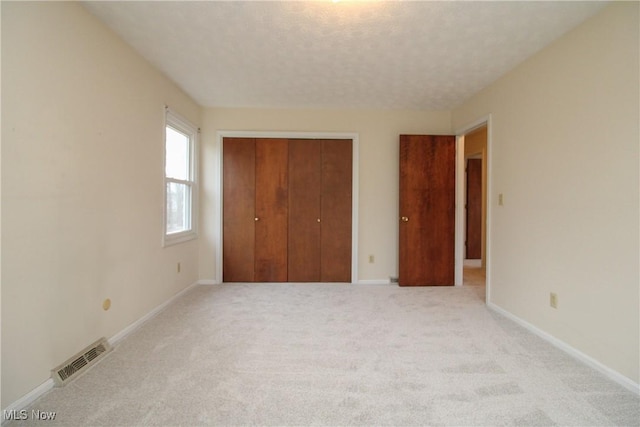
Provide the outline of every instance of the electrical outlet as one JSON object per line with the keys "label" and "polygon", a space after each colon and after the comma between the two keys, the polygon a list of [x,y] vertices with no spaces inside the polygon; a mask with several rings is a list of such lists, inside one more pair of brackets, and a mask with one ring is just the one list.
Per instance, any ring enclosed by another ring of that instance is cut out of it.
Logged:
{"label": "electrical outlet", "polygon": [[369,255],[369,263],[374,263],[375,261],[374,255]]}
{"label": "electrical outlet", "polygon": [[557,294],[552,292],[551,294],[550,292],[550,306],[557,309],[558,301]]}
{"label": "electrical outlet", "polygon": [[177,273],[180,273],[181,271],[181,264],[179,261],[177,264]]}

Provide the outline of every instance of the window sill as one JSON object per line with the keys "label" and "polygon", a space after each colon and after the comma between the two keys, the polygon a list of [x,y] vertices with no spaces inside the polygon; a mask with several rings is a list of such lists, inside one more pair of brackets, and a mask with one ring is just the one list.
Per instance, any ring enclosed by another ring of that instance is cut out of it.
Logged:
{"label": "window sill", "polygon": [[186,231],[184,232],[168,234],[165,234],[163,238],[162,246],[165,247],[174,245],[197,239],[198,236],[196,231]]}

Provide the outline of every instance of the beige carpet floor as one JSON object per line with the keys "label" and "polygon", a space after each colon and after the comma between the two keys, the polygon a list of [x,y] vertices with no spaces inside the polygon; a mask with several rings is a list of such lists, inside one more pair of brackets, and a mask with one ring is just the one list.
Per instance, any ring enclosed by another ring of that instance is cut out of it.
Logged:
{"label": "beige carpet floor", "polygon": [[543,426],[556,425],[599,426],[640,424],[640,400],[637,396],[510,321],[485,307],[481,271],[467,276],[467,286],[452,288],[401,288],[390,285],[290,284],[229,284],[214,286],[197,286],[118,344],[107,358],[67,386],[50,391],[28,410],[56,411],[56,420],[14,422],[10,425],[68,426],[193,425],[320,425],[339,426],[362,425],[484,425]]}

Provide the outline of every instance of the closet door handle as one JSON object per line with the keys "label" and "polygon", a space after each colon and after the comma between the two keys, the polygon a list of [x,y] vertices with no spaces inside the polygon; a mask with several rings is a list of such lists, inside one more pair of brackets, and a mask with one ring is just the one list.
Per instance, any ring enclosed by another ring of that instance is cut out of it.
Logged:
{"label": "closet door handle", "polygon": [[403,222],[408,222],[409,220],[409,218],[405,216],[402,216],[401,219]]}
{"label": "closet door handle", "polygon": [[320,223],[321,221],[320,217],[319,219],[318,217],[317,222]]}
{"label": "closet door handle", "polygon": [[255,216],[254,221],[259,221],[259,219],[260,218],[256,217]]}

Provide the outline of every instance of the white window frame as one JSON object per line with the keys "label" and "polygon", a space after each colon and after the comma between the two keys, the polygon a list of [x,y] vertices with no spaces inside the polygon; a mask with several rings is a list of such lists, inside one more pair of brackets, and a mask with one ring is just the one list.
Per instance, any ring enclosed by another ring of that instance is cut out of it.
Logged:
{"label": "white window frame", "polygon": [[[197,171],[198,159],[198,141],[199,129],[187,120],[169,109],[165,106],[165,121],[163,129],[163,222],[162,246],[164,247],[195,239],[198,237],[197,224],[198,226],[198,175]],[[189,140],[189,176],[188,180],[183,180],[167,177],[166,172],[166,130],[168,126],[188,136]],[[173,182],[187,185],[190,189],[190,210],[189,214],[190,228],[184,231],[173,233],[167,233],[167,184]]]}

